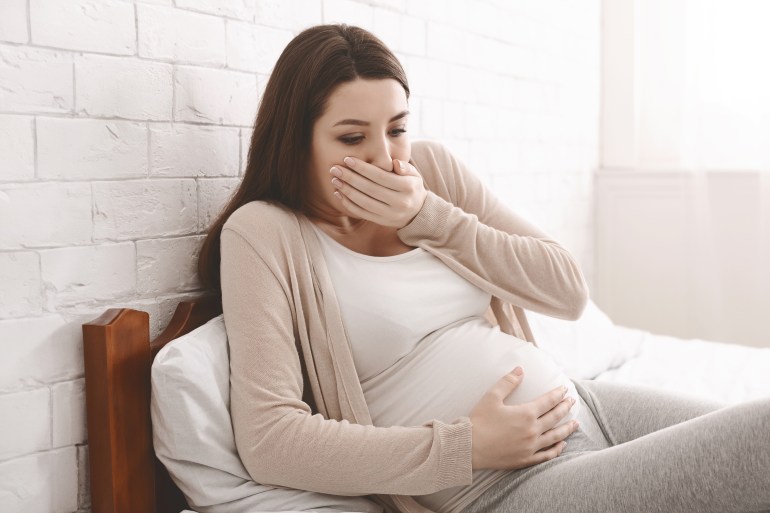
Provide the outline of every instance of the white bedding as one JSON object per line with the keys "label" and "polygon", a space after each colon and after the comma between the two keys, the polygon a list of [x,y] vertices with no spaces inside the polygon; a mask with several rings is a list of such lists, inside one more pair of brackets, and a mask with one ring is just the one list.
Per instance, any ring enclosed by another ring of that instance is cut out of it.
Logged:
{"label": "white bedding", "polygon": [[733,404],[758,398],[770,396],[770,347],[761,348],[695,339],[684,339],[625,328],[621,329],[636,332],[641,338],[637,354],[618,367],[608,369],[596,376],[595,380],[634,384],[721,401],[727,404]]}
{"label": "white bedding", "polygon": [[573,379],[592,379],[644,386],[733,404],[758,398],[770,396],[770,345],[761,348],[699,339],[685,339],[616,325],[590,300],[583,316],[576,321],[565,321],[527,311],[527,316],[539,346],[565,368],[567,375]]}

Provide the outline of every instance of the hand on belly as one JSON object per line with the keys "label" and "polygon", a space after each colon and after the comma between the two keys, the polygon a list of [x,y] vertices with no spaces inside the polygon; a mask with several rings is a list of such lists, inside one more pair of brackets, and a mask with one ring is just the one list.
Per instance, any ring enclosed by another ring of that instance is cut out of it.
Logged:
{"label": "hand on belly", "polygon": [[467,415],[483,395],[504,375],[519,365],[524,369],[523,380],[511,394],[503,400],[505,404],[520,404],[531,401],[562,385],[568,386],[567,396],[575,398],[576,402],[558,426],[575,418],[580,408],[580,400],[573,383],[548,355],[529,342],[501,332],[481,317],[458,325],[438,337],[428,340],[385,371],[361,383],[375,426],[406,426],[419,425],[427,420],[434,419],[451,422],[459,416]]}
{"label": "hand on belly", "polygon": [[524,369],[523,380],[513,392],[504,399],[504,405],[521,404],[532,401],[552,390],[563,385],[569,387],[565,397],[573,397],[575,402],[570,411],[557,425],[563,424],[576,418],[580,407],[580,399],[573,383],[560,368],[553,361],[549,356],[530,343],[518,345],[510,356],[506,355],[502,363],[500,377],[517,365]]}

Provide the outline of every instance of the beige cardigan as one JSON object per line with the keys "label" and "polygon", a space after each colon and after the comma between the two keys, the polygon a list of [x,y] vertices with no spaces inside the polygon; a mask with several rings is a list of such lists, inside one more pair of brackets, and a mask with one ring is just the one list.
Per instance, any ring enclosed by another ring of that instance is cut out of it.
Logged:
{"label": "beige cardigan", "polygon": [[[231,412],[237,449],[246,469],[257,483],[345,496],[368,496],[391,513],[425,513],[430,511],[409,497],[472,483],[472,424],[466,415],[448,424],[434,420],[419,426],[373,427],[319,242],[307,217],[280,206],[256,200],[240,207],[224,224],[221,241],[221,280],[224,317],[230,348],[231,386]],[[500,202],[480,180],[438,142],[414,141],[411,162],[422,175],[428,193],[423,206],[411,223],[397,231],[399,237],[406,245],[422,247],[472,283],[493,295],[490,310],[502,331],[534,343],[523,308],[571,321],[580,317],[589,297],[582,271],[566,249]]]}

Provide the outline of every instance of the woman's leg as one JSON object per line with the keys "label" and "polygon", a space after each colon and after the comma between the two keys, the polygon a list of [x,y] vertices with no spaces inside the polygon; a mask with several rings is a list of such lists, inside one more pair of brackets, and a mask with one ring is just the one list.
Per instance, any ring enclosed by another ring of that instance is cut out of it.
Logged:
{"label": "woman's leg", "polygon": [[[574,383],[595,418],[567,439],[567,448],[559,457],[531,467],[512,471],[465,508],[462,513],[552,512],[599,513],[753,512],[770,511],[770,398],[728,406],[639,387],[581,380]],[[603,440],[596,437],[598,429],[604,433]]]}
{"label": "woman's leg", "polygon": [[627,384],[589,380],[573,380],[578,392],[590,408],[601,427],[605,437],[614,446],[659,430],[703,415],[727,406],[728,404]]}

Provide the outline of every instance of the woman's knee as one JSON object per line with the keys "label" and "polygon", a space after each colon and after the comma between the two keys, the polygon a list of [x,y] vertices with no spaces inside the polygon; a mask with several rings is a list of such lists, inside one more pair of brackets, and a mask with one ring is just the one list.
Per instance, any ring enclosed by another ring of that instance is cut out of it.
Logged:
{"label": "woman's knee", "polygon": [[753,428],[755,434],[765,440],[770,446],[770,397],[750,400],[733,406],[733,408],[739,409],[742,413],[744,417],[750,424],[749,428]]}
{"label": "woman's knee", "polygon": [[766,398],[756,399],[732,405],[717,413],[721,419],[720,424],[712,427],[715,431],[713,439],[715,451],[731,446],[738,452],[746,466],[753,467],[755,472],[760,472],[764,475],[770,475],[770,397]]}

